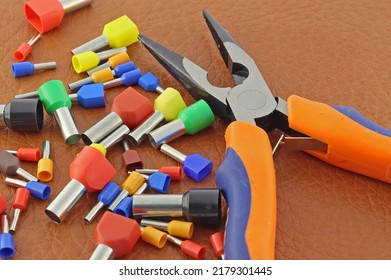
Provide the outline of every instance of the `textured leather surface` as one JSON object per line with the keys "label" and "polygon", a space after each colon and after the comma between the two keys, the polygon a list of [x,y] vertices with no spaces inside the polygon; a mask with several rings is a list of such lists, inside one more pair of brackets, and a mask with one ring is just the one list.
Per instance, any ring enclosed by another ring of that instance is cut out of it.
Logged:
{"label": "textured leather surface", "polygon": [[[57,61],[57,69],[17,79],[12,76],[13,52],[22,42],[26,42],[36,33],[23,16],[23,0],[5,1],[0,5],[1,43],[0,77],[1,103],[9,102],[15,94],[33,91],[49,79],[59,79],[68,84],[84,77],[75,73],[71,65],[70,50],[101,33],[104,24],[124,14],[128,15],[139,27],[140,32],[185,56],[209,71],[209,81],[218,86],[232,86],[232,79],[226,70],[201,14],[202,9],[207,9],[254,59],[273,93],[285,99],[293,94],[329,104],[352,106],[376,123],[391,129],[390,91],[391,69],[391,7],[388,1],[314,1],[133,1],[119,0],[111,1],[95,0],[93,5],[65,16],[61,26],[43,36],[34,46],[29,62]],[[277,208],[276,259],[391,259],[391,244],[389,240],[391,229],[391,188],[388,184],[345,171],[326,164],[304,153],[282,149],[274,156],[277,182]],[[84,223],[83,218],[96,202],[97,193],[84,195],[62,225],[55,224],[43,213],[48,203],[31,198],[28,209],[21,216],[15,236],[16,254],[14,259],[88,259],[94,250],[93,231],[102,214],[89,225]],[[40,147],[42,140],[50,140],[53,145],[52,154],[55,170],[50,201],[58,194],[69,180],[68,169],[70,162],[83,147],[82,141],[72,147],[65,144],[55,120],[46,114],[42,133],[30,134],[18,133],[5,128],[0,130],[0,148],[5,149],[16,149],[20,147]],[[224,157],[224,132],[227,124],[218,118],[213,126],[192,137],[186,136],[175,141],[174,146],[185,154],[199,153],[210,158],[214,164],[214,172],[199,184],[187,178],[170,186],[169,192],[181,194],[193,187],[214,187],[214,173]],[[128,47],[130,56],[143,73],[150,71],[158,76],[163,87],[174,87],[180,91],[188,105],[195,101],[153,58],[140,43]],[[140,240],[131,253],[122,259],[188,259],[177,247],[169,243],[162,249],[154,248]],[[109,112],[111,101],[125,88],[115,88],[108,91],[106,108],[88,110],[74,104],[72,113],[80,131],[84,131]],[[155,168],[164,165],[176,164],[173,160],[155,150],[146,141],[137,149],[146,167]],[[196,226],[193,240],[206,247],[205,259],[215,259],[208,237],[219,229]],[[118,145],[108,152],[108,158],[119,171],[114,180],[119,184],[127,177],[122,164],[122,148]],[[10,205],[16,190],[2,183],[0,191]],[[35,175],[37,164],[22,162],[23,168]],[[153,101],[156,95],[134,87]],[[278,135],[271,133],[273,145]]]}

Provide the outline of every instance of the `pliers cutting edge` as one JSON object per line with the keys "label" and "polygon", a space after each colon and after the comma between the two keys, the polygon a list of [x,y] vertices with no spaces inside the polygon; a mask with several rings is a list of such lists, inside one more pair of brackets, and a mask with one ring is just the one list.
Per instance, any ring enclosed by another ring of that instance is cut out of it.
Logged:
{"label": "pliers cutting edge", "polygon": [[144,36],[139,34],[139,40],[152,54],[186,89],[196,100],[203,99],[209,104],[215,114],[231,123],[226,130],[227,153],[224,160],[216,173],[216,184],[221,189],[227,203],[228,211],[224,245],[226,259],[274,259],[276,208],[275,176],[271,149],[266,132],[276,129],[289,136],[307,137],[317,144],[304,150],[308,153],[326,162],[347,170],[390,183],[391,177],[391,131],[379,126],[366,118],[353,108],[345,106],[334,106],[311,101],[295,95],[288,97],[286,101],[272,94],[254,61],[238,44],[222,26],[207,12],[203,10],[203,15],[226,65],[232,74],[235,86],[224,88],[215,87],[207,81],[207,72],[194,63]]}

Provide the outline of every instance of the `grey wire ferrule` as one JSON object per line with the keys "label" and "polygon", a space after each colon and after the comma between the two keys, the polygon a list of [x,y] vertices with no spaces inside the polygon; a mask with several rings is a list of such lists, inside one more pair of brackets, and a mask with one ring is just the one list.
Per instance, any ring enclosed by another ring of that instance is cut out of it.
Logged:
{"label": "grey wire ferrule", "polygon": [[135,193],[135,195],[142,194],[148,189],[148,183],[146,182],[144,182],[138,189]]}
{"label": "grey wire ferrule", "polygon": [[62,133],[64,139],[66,143],[71,145],[77,143],[80,139],[81,137],[77,127],[76,126],[75,122],[68,107],[61,107],[54,112],[54,116],[59,126]]}
{"label": "grey wire ferrule", "polygon": [[15,187],[23,187],[25,188],[27,184],[28,183],[21,180],[8,177],[7,177],[4,179],[4,183],[7,185]]}
{"label": "grey wire ferrule", "polygon": [[165,88],[164,90],[161,86],[157,86],[155,90],[160,94],[164,92]]}
{"label": "grey wire ferrule", "polygon": [[126,190],[122,190],[121,192],[108,207],[107,209],[110,211],[114,211],[114,210],[119,204],[119,203],[129,195],[129,192]]}
{"label": "grey wire ferrule", "polygon": [[121,141],[124,137],[126,135],[130,132],[130,129],[124,124],[123,124],[120,126],[115,130],[108,136],[103,140],[99,143],[103,146],[108,150],[117,143]]}
{"label": "grey wire ferrule", "polygon": [[91,222],[97,215],[105,205],[104,204],[103,202],[99,201],[98,202],[85,217],[84,220],[87,223],[91,223]]}
{"label": "grey wire ferrule", "polygon": [[69,94],[69,98],[72,102],[73,103],[78,103],[77,94],[78,93],[71,93],[73,94]]}
{"label": "grey wire ferrule", "polygon": [[113,260],[115,256],[114,252],[112,248],[104,244],[99,244],[95,249],[89,260]]}
{"label": "grey wire ferrule", "polygon": [[157,169],[136,169],[133,171],[137,172],[147,175],[149,175],[160,171]]}
{"label": "grey wire ferrule", "polygon": [[6,126],[6,123],[4,118],[5,114],[5,111],[4,113],[6,106],[6,105],[1,104],[0,107],[0,120],[1,124],[0,125],[2,126]]}
{"label": "grey wire ferrule", "polygon": [[133,195],[133,203],[132,205],[133,215],[134,219],[141,218],[157,217],[162,218],[173,218],[181,217],[188,221],[195,223],[207,225],[219,225],[221,216],[221,194],[219,189],[215,188],[194,188],[182,195],[158,195],[154,194],[142,195]]}
{"label": "grey wire ferrule", "polygon": [[41,34],[37,34],[33,36],[27,43],[28,45],[32,46],[41,36]]}
{"label": "grey wire ferrule", "polygon": [[167,144],[162,144],[160,148],[160,151],[167,155],[173,159],[181,163],[183,163],[187,156],[175,149],[174,148]]}
{"label": "grey wire ferrule", "polygon": [[117,54],[121,52],[126,52],[127,50],[127,48],[125,47],[121,47],[119,48],[111,49],[104,51],[96,53],[101,61],[104,60],[106,60],[112,56]]}
{"label": "grey wire ferrule", "polygon": [[51,150],[51,144],[49,140],[44,140],[42,143],[41,149],[42,153],[42,158],[50,158]]}
{"label": "grey wire ferrule", "polygon": [[122,147],[125,152],[130,150],[130,147],[128,142],[126,138],[124,138],[123,140],[122,138],[121,145]]}
{"label": "grey wire ferrule", "polygon": [[176,245],[180,247],[182,243],[182,239],[181,241],[180,239],[168,234],[167,235],[167,240]]}
{"label": "grey wire ferrule", "polygon": [[59,0],[59,3],[60,1],[63,7],[65,15],[66,14],[73,12],[80,9],[93,3],[93,1],[91,0]]}
{"label": "grey wire ferrule", "polygon": [[16,174],[24,178],[28,181],[38,181],[38,179],[29,173],[25,170],[21,168],[19,168],[16,170]]}
{"label": "grey wire ferrule", "polygon": [[165,119],[164,115],[159,111],[155,110],[153,114],[141,124],[131,132],[127,135],[128,139],[131,144],[135,146],[139,146],[142,142],[142,141],[148,137],[148,133],[149,133]]}
{"label": "grey wire ferrule", "polygon": [[17,99],[32,98],[39,98],[38,91],[33,91],[31,92],[15,95],[15,97],[13,98]]}
{"label": "grey wire ferrule", "polygon": [[88,76],[91,76],[93,73],[106,68],[110,68],[112,67],[109,61],[108,61],[104,63],[103,63],[100,65],[94,68],[89,70],[86,72]]}
{"label": "grey wire ferrule", "polygon": [[71,50],[71,53],[75,55],[89,51],[93,51],[94,52],[102,49],[108,46],[109,46],[109,42],[105,36],[103,35],[101,35],[83,44],[82,45]]}
{"label": "grey wire ferrule", "polygon": [[165,143],[168,143],[176,139],[185,134],[186,134],[186,128],[184,124],[181,119],[176,119],[150,132],[148,136],[151,143],[154,148],[156,149],[160,146]]}
{"label": "grey wire ferrule", "polygon": [[158,217],[182,217],[183,215],[182,201],[183,195],[163,195],[150,194],[146,195],[133,195],[133,218]]}
{"label": "grey wire ferrule", "polygon": [[1,222],[0,220],[1,229],[0,233],[9,233],[9,226],[8,219],[6,213],[2,213],[1,215],[0,213],[1,217]]}
{"label": "grey wire ferrule", "polygon": [[92,77],[88,77],[83,79],[82,79],[75,82],[69,84],[68,86],[71,91],[73,91],[80,88],[84,85],[90,84],[94,83],[94,81]]}
{"label": "grey wire ferrule", "polygon": [[56,67],[56,62],[44,62],[46,63],[42,63],[34,64],[34,70],[36,71],[40,70],[44,70],[55,69]]}
{"label": "grey wire ferrule", "polygon": [[92,143],[98,143],[113,132],[116,129],[124,123],[118,114],[114,112],[111,112],[86,131],[81,136],[83,141],[86,145],[90,145]]}
{"label": "grey wire ferrule", "polygon": [[80,199],[86,191],[86,189],[84,185],[78,181],[74,179],[72,179],[56,197],[49,205],[45,210],[46,215],[56,223],[62,223],[72,209],[75,205]]}
{"label": "grey wire ferrule", "polygon": [[118,86],[122,85],[122,80],[121,78],[117,78],[112,80],[111,80],[103,83],[104,89],[108,89]]}
{"label": "grey wire ferrule", "polygon": [[14,211],[14,216],[10,226],[9,231],[12,233],[14,233],[21,213],[21,210],[17,208]]}
{"label": "grey wire ferrule", "polygon": [[140,221],[140,225],[143,226],[151,226],[158,229],[166,231],[168,226],[168,223],[163,221],[154,220],[148,219],[143,219]]}
{"label": "grey wire ferrule", "polygon": [[6,150],[7,152],[16,156],[17,152],[16,150]]}
{"label": "grey wire ferrule", "polygon": [[[129,196],[129,192],[126,190],[122,190],[121,192],[108,207],[107,210],[111,211],[115,211],[114,210],[127,196]],[[148,185],[145,181],[137,190],[134,194],[135,195],[141,194],[145,192],[148,187]]]}

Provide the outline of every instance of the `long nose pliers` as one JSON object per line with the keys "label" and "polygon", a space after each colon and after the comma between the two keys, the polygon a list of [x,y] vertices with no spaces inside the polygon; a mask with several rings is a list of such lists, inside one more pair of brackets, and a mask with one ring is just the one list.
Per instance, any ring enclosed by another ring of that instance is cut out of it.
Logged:
{"label": "long nose pliers", "polygon": [[226,131],[227,151],[223,162],[216,173],[216,185],[221,189],[228,206],[228,217],[225,232],[224,250],[226,259],[274,259],[276,211],[276,189],[274,169],[270,142],[266,133],[278,128],[284,135],[310,140],[311,145],[302,150],[326,162],[344,169],[390,183],[391,179],[391,131],[372,122],[351,107],[329,105],[313,101],[294,95],[290,96],[285,100],[272,94],[255,62],[239,45],[223,27],[207,12],[203,10],[203,15],[223,59],[233,78],[235,86],[223,88],[215,87],[208,82],[206,71],[188,59],[140,34],[138,39],[152,54],[185,88],[196,100],[203,99],[209,104],[215,114],[230,123]]}

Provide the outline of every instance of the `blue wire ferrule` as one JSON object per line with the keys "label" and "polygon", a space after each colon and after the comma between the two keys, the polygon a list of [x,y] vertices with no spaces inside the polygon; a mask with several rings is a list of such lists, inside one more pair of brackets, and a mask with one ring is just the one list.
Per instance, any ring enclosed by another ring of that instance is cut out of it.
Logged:
{"label": "blue wire ferrule", "polygon": [[136,69],[135,65],[133,61],[129,61],[129,62],[124,63],[116,66],[114,69],[115,75],[118,77],[122,76],[125,73]]}
{"label": "blue wire ferrule", "polygon": [[158,172],[156,172],[148,176],[148,183],[151,189],[158,192],[163,193],[167,193],[171,180],[171,176],[170,175]]}
{"label": "blue wire ferrule", "polygon": [[130,218],[134,217],[133,216],[132,206],[133,204],[133,198],[130,196],[128,196],[119,203],[117,207],[115,207],[114,212],[114,213]]}
{"label": "blue wire ferrule", "polygon": [[2,234],[0,234],[0,258],[8,259],[13,257],[15,253],[14,238],[9,232],[9,226],[7,216],[6,214],[2,214],[0,224],[2,224]]}
{"label": "blue wire ferrule", "polygon": [[31,195],[32,196],[41,200],[47,200],[50,195],[51,191],[51,187],[49,185],[39,182],[34,181],[30,181],[26,184],[25,188],[29,190]]}
{"label": "blue wire ferrule", "polygon": [[98,196],[98,200],[100,201],[106,206],[110,205],[119,194],[121,192],[121,188],[115,183],[114,182],[111,182],[107,183],[104,189],[100,192]]}
{"label": "blue wire ferrule", "polygon": [[138,84],[140,86],[147,91],[151,92],[156,91],[156,90],[159,86],[159,81],[157,77],[152,73],[150,72],[148,72],[145,74],[139,79]]}
{"label": "blue wire ferrule", "polygon": [[121,76],[121,80],[122,84],[126,86],[130,86],[138,83],[138,81],[142,75],[141,71],[138,67],[137,69],[127,72],[122,75]]}
{"label": "blue wire ferrule", "polygon": [[106,106],[105,93],[104,87],[102,83],[99,83],[95,84],[89,84],[82,86],[78,92],[77,93],[77,102],[82,106],[85,108],[93,108],[104,107]]}
{"label": "blue wire ferrule", "polygon": [[54,69],[56,68],[56,62],[48,62],[44,63],[34,64],[30,62],[19,62],[17,63],[13,63],[12,66],[12,70],[14,77],[21,77],[30,75],[34,73],[39,70],[43,70]]}

